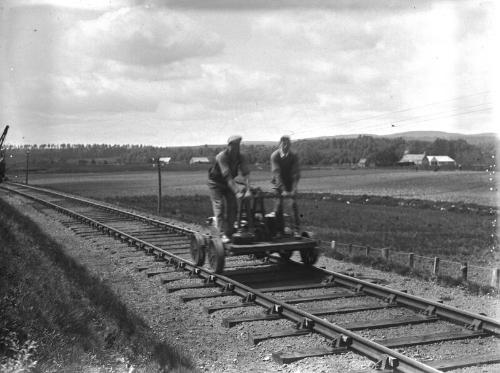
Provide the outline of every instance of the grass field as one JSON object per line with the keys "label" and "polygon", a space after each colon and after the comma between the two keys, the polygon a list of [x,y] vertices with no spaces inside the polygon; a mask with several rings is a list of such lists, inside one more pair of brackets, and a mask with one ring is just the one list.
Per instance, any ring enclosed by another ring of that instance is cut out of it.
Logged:
{"label": "grass field", "polygon": [[[486,171],[427,171],[372,169],[325,169],[304,170],[299,187],[301,192],[327,193],[350,195],[373,195],[400,198],[473,203],[486,206],[498,206],[498,188],[499,180],[497,175],[492,175]],[[156,170],[152,168],[151,172],[64,174],[32,174],[28,177],[30,183],[64,189],[78,194],[98,197],[151,195],[157,194],[158,182]],[[171,171],[167,169],[162,172],[162,195],[182,195],[207,194],[208,190],[206,185],[207,171]],[[266,190],[270,189],[270,171],[257,170],[252,172],[251,177],[253,184]],[[14,176],[10,179],[24,182],[24,175]]]}
{"label": "grass field", "polygon": [[[388,247],[400,251],[412,251],[418,254],[434,256],[484,265],[498,265],[498,239],[496,227],[497,207],[497,177],[486,172],[454,171],[377,170],[371,169],[313,169],[303,171],[300,185],[301,197],[299,203],[304,227],[316,232],[320,239],[378,247]],[[156,171],[150,172],[141,172],[98,174],[30,175],[30,183],[100,199],[152,212],[156,212],[158,183]],[[171,172],[165,170],[162,177],[163,215],[172,215],[198,223],[212,214],[206,183],[206,171],[183,171]],[[269,173],[261,170],[252,173],[253,184],[270,190]]]}

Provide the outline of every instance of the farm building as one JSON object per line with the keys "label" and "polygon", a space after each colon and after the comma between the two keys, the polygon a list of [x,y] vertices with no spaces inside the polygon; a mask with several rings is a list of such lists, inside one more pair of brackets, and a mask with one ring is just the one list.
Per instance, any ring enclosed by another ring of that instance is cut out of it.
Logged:
{"label": "farm building", "polygon": [[206,157],[192,157],[189,163],[190,165],[195,164],[206,164],[210,163],[210,160]]}
{"label": "farm building", "polygon": [[356,166],[359,168],[363,168],[367,167],[367,159],[365,158],[361,158],[358,162]]}
{"label": "farm building", "polygon": [[430,155],[432,156],[426,156],[423,161],[422,165],[424,166],[422,167],[427,167],[436,169],[437,168],[455,168],[456,166],[456,161],[450,157],[448,156],[434,156]]}
{"label": "farm building", "polygon": [[400,166],[413,166],[417,167],[438,169],[439,168],[455,168],[456,164],[455,160],[448,156],[436,155],[427,155],[426,153],[420,154],[412,154],[405,152],[402,158],[396,163]]}
{"label": "farm building", "polygon": [[171,159],[171,157],[160,157],[159,160],[162,165],[165,165],[170,163]]}
{"label": "farm building", "polygon": [[425,153],[421,154],[410,154],[405,152],[404,156],[396,163],[400,166],[420,166],[423,164],[425,157],[426,159],[426,155]]}

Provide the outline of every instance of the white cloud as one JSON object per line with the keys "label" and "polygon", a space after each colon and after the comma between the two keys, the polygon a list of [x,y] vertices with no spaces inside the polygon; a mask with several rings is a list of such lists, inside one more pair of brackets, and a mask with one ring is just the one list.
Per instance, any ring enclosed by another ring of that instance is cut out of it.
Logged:
{"label": "white cloud", "polygon": [[328,48],[329,52],[337,50],[347,51],[355,49],[365,49],[375,47],[378,36],[368,28],[363,26],[364,22],[370,18],[367,16],[360,16],[361,20],[359,18],[354,19],[347,14],[330,12],[314,11],[309,10],[301,13],[291,12],[287,12],[266,14],[258,18],[253,25],[254,32],[262,34],[269,38],[278,38],[285,42],[290,43],[290,47],[306,45],[315,48],[317,47]]}
{"label": "white cloud", "polygon": [[126,0],[108,0],[104,1],[100,0],[6,0],[6,5],[10,7],[19,6],[44,6],[59,7],[73,9],[85,10],[100,11],[126,6],[132,1]]}
{"label": "white cloud", "polygon": [[[156,109],[157,99],[143,87],[132,81],[111,80],[103,76],[96,74],[92,75],[72,76],[52,76],[25,81],[18,89],[20,98],[19,107],[37,112],[49,113],[53,115],[68,114],[78,114],[98,112],[152,111]],[[30,95],[22,95],[22,91],[29,91]]]}
{"label": "white cloud", "polygon": [[195,102],[191,103],[181,103],[170,101],[163,101],[158,104],[157,113],[160,118],[167,120],[183,121],[198,120],[204,120],[200,118],[210,117],[212,115],[207,115],[208,110],[203,104]]}
{"label": "white cloud", "polygon": [[205,30],[190,18],[179,13],[153,8],[134,7],[136,8],[122,8],[115,11],[105,13],[97,19],[81,21],[70,35],[70,43],[86,51],[90,51],[97,58],[109,59],[132,65],[143,65],[152,67],[194,57],[211,56],[222,51],[224,45],[219,36],[212,32]]}
{"label": "white cloud", "polygon": [[317,96],[318,104],[320,108],[327,108],[340,109],[348,107],[352,107],[359,106],[360,102],[358,97],[353,95],[338,95],[318,93]]}
{"label": "white cloud", "polygon": [[[172,8],[161,2],[151,6],[134,4],[151,2],[130,1],[131,7],[122,8],[120,1],[101,7],[97,2],[71,2],[71,9],[56,0],[34,2],[45,6],[31,6],[29,1],[9,12],[6,23],[1,27],[5,56],[0,63],[2,67],[0,94],[3,109],[0,120],[30,124],[26,133],[72,137],[72,142],[104,142],[109,133],[121,133],[114,141],[125,142],[133,135],[136,142],[160,144],[168,139],[171,145],[191,143],[223,142],[229,132],[240,132],[248,140],[276,138],[286,130],[302,137],[359,132],[395,132],[390,124],[398,121],[409,130],[437,125],[466,129],[471,117],[461,116],[437,122],[424,120],[430,109],[397,114],[398,110],[492,89],[492,74],[498,71],[493,54],[495,37],[489,33],[494,23],[489,7],[475,1],[450,2],[426,1],[424,9],[404,6],[376,11],[364,2],[342,2],[338,7],[319,1],[306,5],[302,2],[246,3],[188,1],[187,8],[175,1]],[[456,103],[437,107],[436,112],[456,112]],[[141,139],[136,122],[148,129],[148,137]],[[463,99],[463,107],[488,101]],[[493,123],[485,113],[477,114],[482,123]],[[375,121],[363,118],[387,115]],[[93,130],[105,123],[110,129]],[[40,122],[48,129],[33,129]]]}

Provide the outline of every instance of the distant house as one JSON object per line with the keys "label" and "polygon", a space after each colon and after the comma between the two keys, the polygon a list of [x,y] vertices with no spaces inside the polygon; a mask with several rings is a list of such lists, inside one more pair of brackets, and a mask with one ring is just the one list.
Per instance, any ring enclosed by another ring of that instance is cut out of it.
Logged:
{"label": "distant house", "polygon": [[165,165],[170,163],[171,159],[171,157],[160,157],[159,160],[162,165]]}
{"label": "distant house", "polygon": [[366,158],[362,158],[358,161],[357,166],[359,168],[365,168],[367,165],[367,160]]}
{"label": "distant house", "polygon": [[210,162],[210,160],[206,157],[192,157],[189,162],[190,165],[197,164],[209,164]]}
{"label": "distant house", "polygon": [[431,156],[426,156],[423,162],[423,166],[426,167],[437,169],[438,168],[455,168],[456,166],[456,161],[450,157],[448,156],[437,156],[429,155]]}
{"label": "distant house", "polygon": [[426,157],[426,153],[420,154],[412,154],[405,152],[404,156],[396,163],[400,166],[422,166]]}

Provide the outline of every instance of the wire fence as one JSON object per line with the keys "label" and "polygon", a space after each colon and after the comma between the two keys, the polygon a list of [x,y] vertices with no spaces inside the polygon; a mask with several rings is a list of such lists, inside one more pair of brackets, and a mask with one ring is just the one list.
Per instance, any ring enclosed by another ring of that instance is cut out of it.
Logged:
{"label": "wire fence", "polygon": [[395,263],[409,268],[409,269],[429,274],[433,277],[447,277],[462,281],[469,281],[484,286],[489,286],[500,289],[500,268],[491,268],[472,265],[466,262],[462,263],[434,257],[421,256],[410,252],[403,252],[392,250],[388,248],[375,248],[368,246],[340,243],[331,240],[330,249],[334,254],[336,252],[349,257],[362,256],[382,259],[390,263]]}

